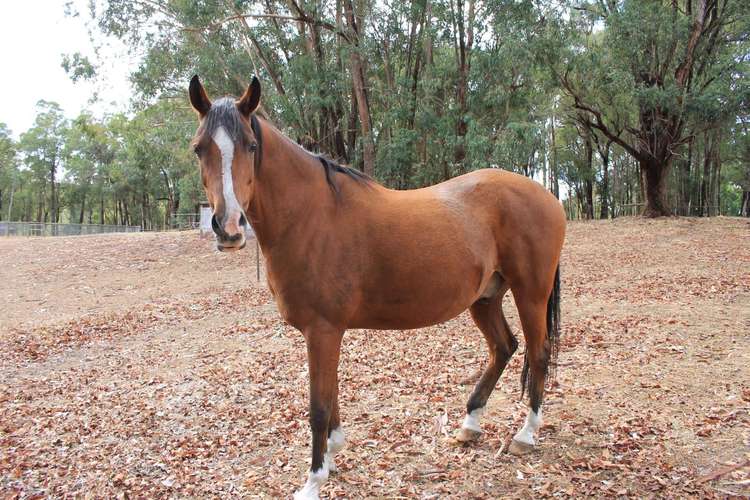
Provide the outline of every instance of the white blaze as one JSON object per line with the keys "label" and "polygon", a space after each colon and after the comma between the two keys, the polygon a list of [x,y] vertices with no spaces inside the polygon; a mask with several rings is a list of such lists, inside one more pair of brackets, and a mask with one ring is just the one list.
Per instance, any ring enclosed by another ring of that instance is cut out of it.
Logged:
{"label": "white blaze", "polygon": [[535,444],[535,439],[534,437],[536,432],[542,423],[542,412],[540,407],[538,414],[530,409],[525,421],[524,425],[518,432],[513,439],[519,442],[534,446]]}
{"label": "white blaze", "polygon": [[238,201],[233,187],[232,168],[234,152],[234,143],[232,139],[223,127],[218,127],[212,137],[220,151],[222,163],[222,174],[223,196],[225,204],[225,217],[229,218],[241,215],[243,211]]}

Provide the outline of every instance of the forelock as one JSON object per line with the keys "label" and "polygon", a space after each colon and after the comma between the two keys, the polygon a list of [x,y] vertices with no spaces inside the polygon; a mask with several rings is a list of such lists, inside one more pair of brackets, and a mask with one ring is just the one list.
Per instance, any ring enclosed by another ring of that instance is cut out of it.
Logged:
{"label": "forelock", "polygon": [[213,102],[211,107],[203,122],[204,133],[211,138],[219,127],[223,127],[232,140],[236,143],[244,144],[246,138],[243,132],[244,126],[241,117],[234,100],[230,97],[224,97]]}

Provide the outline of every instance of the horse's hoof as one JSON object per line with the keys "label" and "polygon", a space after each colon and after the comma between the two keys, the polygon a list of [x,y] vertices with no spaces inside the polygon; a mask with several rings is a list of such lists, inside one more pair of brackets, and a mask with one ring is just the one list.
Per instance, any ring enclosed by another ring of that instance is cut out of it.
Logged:
{"label": "horse's hoof", "polygon": [[528,454],[534,451],[535,447],[532,445],[518,441],[513,439],[510,444],[507,452],[515,456],[520,456]]}
{"label": "horse's hoof", "polygon": [[478,440],[482,433],[481,432],[461,427],[457,432],[455,438],[459,442],[466,443]]}

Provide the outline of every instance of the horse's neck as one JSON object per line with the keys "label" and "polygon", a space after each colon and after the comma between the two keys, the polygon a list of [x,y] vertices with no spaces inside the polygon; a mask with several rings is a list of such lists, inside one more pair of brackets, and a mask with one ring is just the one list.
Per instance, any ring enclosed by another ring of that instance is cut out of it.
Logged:
{"label": "horse's neck", "polygon": [[326,182],[316,158],[292,142],[268,124],[263,123],[263,149],[261,163],[257,176],[249,216],[252,225],[264,254],[268,257],[271,252],[285,251],[302,237],[312,221],[324,216],[331,199]]}

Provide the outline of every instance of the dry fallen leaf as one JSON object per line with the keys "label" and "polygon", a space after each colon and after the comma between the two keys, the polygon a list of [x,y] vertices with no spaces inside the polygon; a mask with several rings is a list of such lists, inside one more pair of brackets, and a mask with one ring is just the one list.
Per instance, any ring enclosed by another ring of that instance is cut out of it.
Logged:
{"label": "dry fallen leaf", "polygon": [[[485,432],[477,443],[457,448],[447,440],[462,420],[478,370],[488,362],[485,342],[467,313],[439,326],[404,332],[349,331],[345,337],[340,370],[341,415],[348,442],[336,459],[339,470],[322,489],[326,498],[396,497],[417,498],[471,497],[592,496],[707,498],[750,494],[749,446],[750,356],[745,318],[750,296],[750,260],[746,222],[728,218],[668,220],[621,219],[570,224],[562,262],[563,332],[556,383],[548,385],[538,451],[520,459],[503,452],[528,412],[517,385],[522,365],[523,338],[511,296],[504,302],[508,321],[521,344],[489,401],[482,423]],[[0,238],[0,265],[3,281],[0,339],[0,491],[7,497],[242,497],[284,498],[303,483],[310,456],[305,349],[301,335],[281,321],[265,284],[255,282],[252,251],[218,256],[194,233],[145,233],[54,239]]]}

